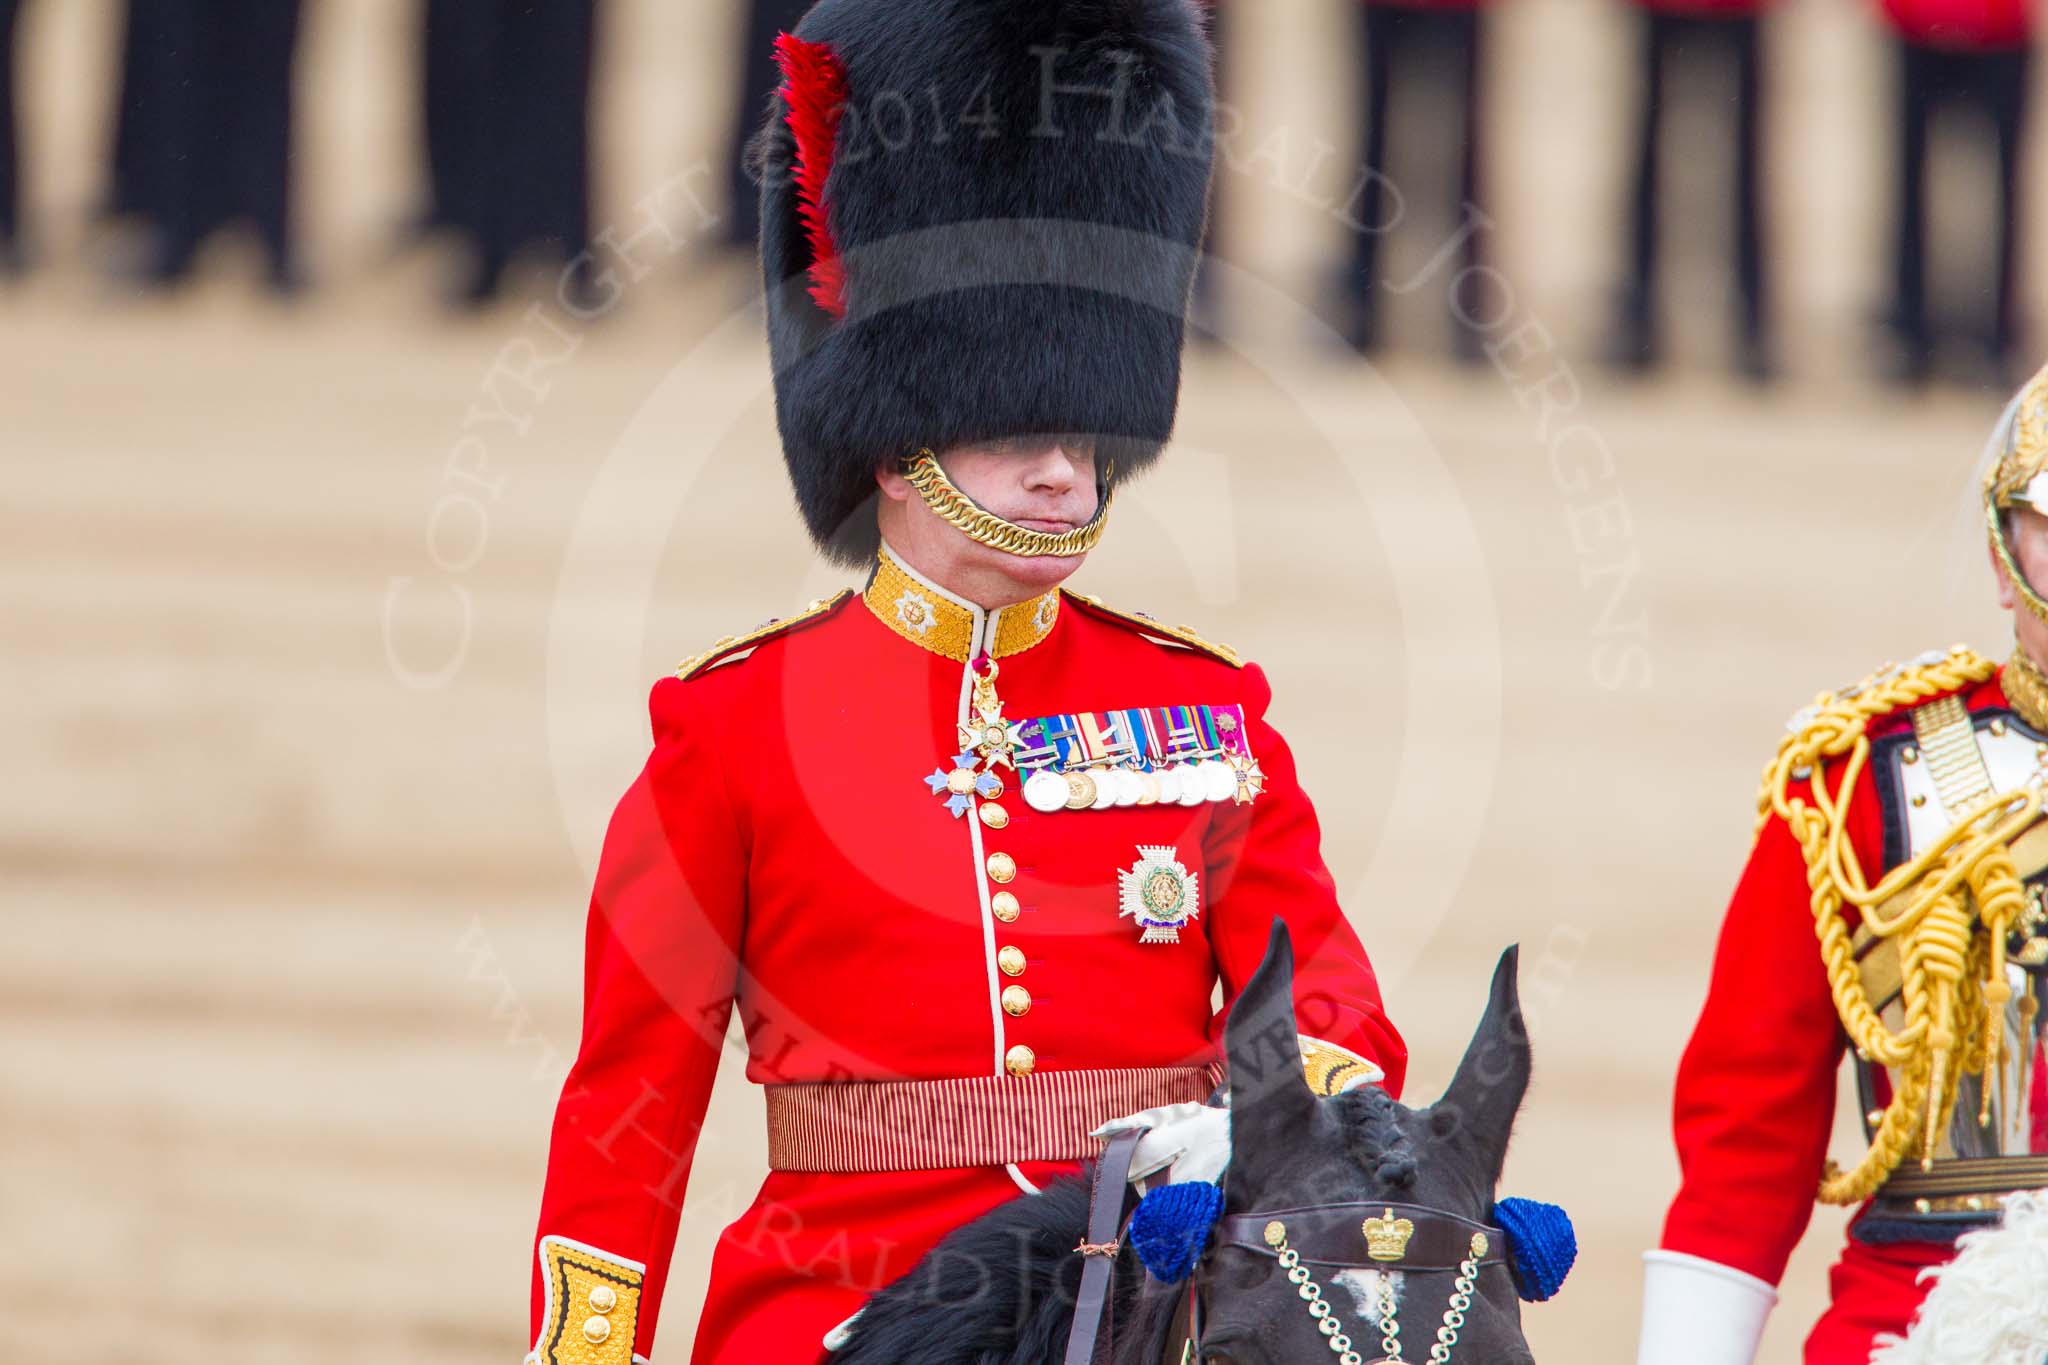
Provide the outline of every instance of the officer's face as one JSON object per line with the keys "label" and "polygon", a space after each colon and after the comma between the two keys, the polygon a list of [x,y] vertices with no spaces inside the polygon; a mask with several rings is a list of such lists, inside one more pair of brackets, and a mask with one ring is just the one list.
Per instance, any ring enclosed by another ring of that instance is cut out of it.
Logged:
{"label": "officer's face", "polygon": [[[952,448],[939,454],[939,462],[952,482],[981,507],[1026,528],[1057,534],[1083,526],[1094,516],[1098,504],[1094,441],[1084,436],[1025,437]],[[897,471],[885,468],[878,477],[884,494],[880,512],[883,535],[919,570],[956,593],[990,607],[1034,597],[1068,578],[1086,556],[1024,558],[980,545],[932,513]]]}
{"label": "officer's face", "polygon": [[[2014,557],[2036,593],[2048,592],[2048,517],[2034,511],[2016,509],[2008,514],[2008,538]],[[2013,586],[1994,560],[2000,604],[2013,614],[2016,640],[2036,663],[2048,664],[2048,626],[2018,602]]]}

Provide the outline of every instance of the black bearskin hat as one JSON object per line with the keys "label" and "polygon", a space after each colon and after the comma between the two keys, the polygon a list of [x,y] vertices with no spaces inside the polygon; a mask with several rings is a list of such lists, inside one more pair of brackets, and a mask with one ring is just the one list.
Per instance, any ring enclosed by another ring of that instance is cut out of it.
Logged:
{"label": "black bearskin hat", "polygon": [[1196,0],[821,0],[776,50],[785,78],[759,145],[763,186],[761,249],[778,418],[787,464],[810,534],[833,559],[858,564],[874,553],[874,472],[882,462],[918,451],[1029,434],[1088,433],[1121,479],[1152,461],[1171,433],[1177,404],[1185,313],[1205,223],[1212,155],[1213,66]]}

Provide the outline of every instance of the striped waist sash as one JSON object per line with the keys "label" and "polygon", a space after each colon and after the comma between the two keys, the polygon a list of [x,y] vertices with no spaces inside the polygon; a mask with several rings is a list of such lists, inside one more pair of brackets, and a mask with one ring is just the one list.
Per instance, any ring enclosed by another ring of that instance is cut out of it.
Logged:
{"label": "striped waist sash", "polygon": [[770,1168],[779,1171],[848,1173],[922,1170],[997,1165],[1028,1161],[1078,1161],[1096,1156],[1101,1143],[1088,1134],[1103,1124],[1159,1105],[1205,1100],[1220,1081],[1221,1067],[1203,1066],[1062,1071],[927,1081],[798,1083],[766,1086]]}

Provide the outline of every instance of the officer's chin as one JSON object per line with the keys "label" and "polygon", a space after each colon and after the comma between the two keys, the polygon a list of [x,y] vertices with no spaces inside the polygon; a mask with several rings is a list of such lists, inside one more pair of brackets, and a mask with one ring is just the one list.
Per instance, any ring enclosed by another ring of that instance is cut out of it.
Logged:
{"label": "officer's chin", "polygon": [[1061,584],[1082,566],[1088,556],[1086,552],[1065,556],[1026,556],[987,547],[981,547],[987,562],[1018,585],[1021,597],[1039,595]]}

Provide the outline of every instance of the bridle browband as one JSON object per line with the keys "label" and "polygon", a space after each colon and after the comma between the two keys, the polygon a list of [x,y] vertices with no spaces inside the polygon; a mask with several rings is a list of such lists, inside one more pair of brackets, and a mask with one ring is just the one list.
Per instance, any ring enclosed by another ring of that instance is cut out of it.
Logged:
{"label": "bridle browband", "polygon": [[[1276,1260],[1295,1284],[1341,1365],[1361,1360],[1307,1270],[1310,1265],[1336,1270],[1363,1269],[1407,1275],[1452,1275],[1457,1278],[1431,1360],[1448,1360],[1480,1270],[1508,1264],[1508,1240],[1504,1229],[1434,1207],[1407,1203],[1349,1201],[1247,1212],[1219,1219],[1211,1243],[1212,1249],[1227,1247]],[[1123,1211],[1131,1161],[1146,1128],[1120,1131],[1107,1142],[1094,1174],[1087,1232],[1075,1251],[1085,1259],[1064,1365],[1099,1365],[1108,1359],[1113,1337],[1108,1320],[1113,1299],[1115,1266],[1124,1248],[1129,1222]],[[1161,1365],[1190,1365],[1201,1353],[1201,1303],[1196,1279],[1191,1275],[1176,1331],[1169,1334]],[[1387,1291],[1378,1325],[1384,1333],[1381,1360],[1400,1361],[1393,1295]]]}

